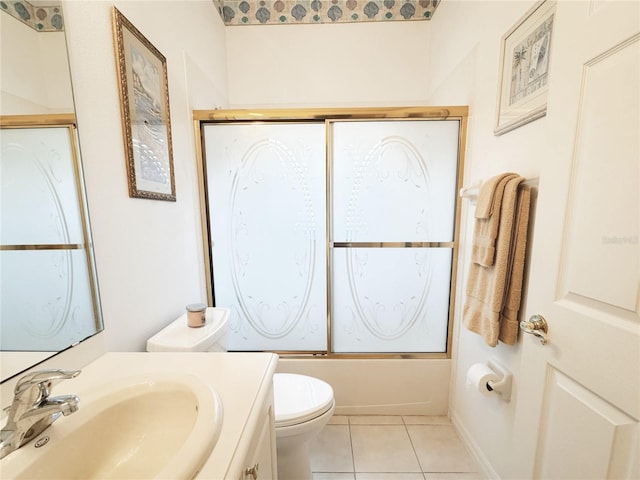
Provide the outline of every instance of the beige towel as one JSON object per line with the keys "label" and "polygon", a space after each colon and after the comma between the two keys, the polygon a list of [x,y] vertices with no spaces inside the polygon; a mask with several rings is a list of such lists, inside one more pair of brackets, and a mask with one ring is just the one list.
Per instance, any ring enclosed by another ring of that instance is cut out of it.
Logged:
{"label": "beige towel", "polygon": [[[480,187],[476,207],[474,214],[475,218],[480,218],[487,219],[492,215],[494,211],[498,211],[500,207],[500,203],[495,204],[496,200],[501,201],[502,194],[505,185],[503,181],[506,177],[514,177],[518,176],[516,173],[508,172],[493,177],[485,181]],[[499,188],[500,192],[498,197],[496,199],[496,192]]]}
{"label": "beige towel", "polygon": [[516,343],[519,329],[518,314],[521,304],[524,275],[530,206],[531,192],[529,187],[519,187],[515,223],[513,227],[512,246],[510,254],[510,280],[506,292],[500,319],[500,327],[499,340],[507,344],[512,345]]}
{"label": "beige towel", "polygon": [[[499,340],[512,345],[517,339],[517,316],[521,299],[530,199],[530,190],[526,188],[518,189],[524,178],[516,176],[507,180],[500,206],[494,266],[485,266],[471,262],[466,292],[466,301],[463,310],[463,323],[468,329],[481,335],[489,346],[496,346]],[[494,216],[499,213],[494,211]]]}
{"label": "beige towel", "polygon": [[494,264],[495,256],[495,245],[499,227],[501,206],[505,188],[508,182],[519,177],[516,173],[506,173],[494,177],[483,183],[479,192],[475,213],[475,219],[473,240],[471,256],[471,260],[476,263],[483,266],[490,266]]}

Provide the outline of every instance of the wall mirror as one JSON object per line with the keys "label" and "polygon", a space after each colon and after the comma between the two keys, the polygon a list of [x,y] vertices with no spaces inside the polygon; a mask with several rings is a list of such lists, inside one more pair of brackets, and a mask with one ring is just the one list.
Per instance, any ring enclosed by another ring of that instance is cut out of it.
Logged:
{"label": "wall mirror", "polygon": [[1,61],[0,134],[1,147],[0,164],[0,381],[4,381],[42,361],[94,335],[103,328],[84,184],[62,10],[60,2],[45,0],[14,0],[0,2]]}

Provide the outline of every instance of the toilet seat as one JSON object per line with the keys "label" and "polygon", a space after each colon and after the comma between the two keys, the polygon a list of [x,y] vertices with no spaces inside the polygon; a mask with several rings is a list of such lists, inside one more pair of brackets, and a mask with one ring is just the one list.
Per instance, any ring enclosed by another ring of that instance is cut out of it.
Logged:
{"label": "toilet seat", "polygon": [[274,375],[273,381],[274,385],[274,397],[275,427],[286,427],[306,422],[322,415],[334,407],[334,395],[332,387],[325,382],[316,378],[297,374],[279,373]]}

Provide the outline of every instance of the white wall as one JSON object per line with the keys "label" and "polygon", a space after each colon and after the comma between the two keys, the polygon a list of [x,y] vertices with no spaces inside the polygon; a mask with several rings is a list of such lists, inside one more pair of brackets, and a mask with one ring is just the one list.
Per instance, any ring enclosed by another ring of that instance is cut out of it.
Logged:
{"label": "white wall", "polygon": [[3,115],[41,114],[50,113],[73,113],[73,101],[64,32],[38,32],[7,13],[1,13],[0,18],[0,42],[3,67],[0,71],[0,100]]}
{"label": "white wall", "polygon": [[421,105],[426,103],[427,83],[428,22],[388,22],[382,23],[246,26],[227,28],[227,52],[229,76],[229,103],[235,107],[276,107]]}
{"label": "white wall", "polygon": [[[227,92],[224,26],[212,0],[187,1],[120,1],[114,2],[90,1],[68,1],[63,4],[65,16],[81,146],[84,166],[103,312],[106,326],[105,342],[108,351],[144,351],[146,339],[183,312],[186,304],[206,299],[205,290],[193,126],[191,110],[226,106]],[[129,198],[128,193],[112,26],[112,8],[113,3],[167,59],[177,202]]]}

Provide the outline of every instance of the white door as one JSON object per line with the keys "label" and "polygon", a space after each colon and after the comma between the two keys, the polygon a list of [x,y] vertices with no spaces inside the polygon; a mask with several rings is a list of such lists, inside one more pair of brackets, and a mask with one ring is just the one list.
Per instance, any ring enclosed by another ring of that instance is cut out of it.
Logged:
{"label": "white door", "polygon": [[640,478],[639,458],[640,378],[639,294],[640,260],[639,250],[640,66],[640,1],[558,1],[552,52],[552,63],[547,118],[549,135],[556,150],[543,161],[530,272],[530,287],[526,313],[543,315],[548,324],[548,344],[542,345],[537,337],[523,333],[521,377],[518,383],[515,428],[513,478],[582,479]]}

